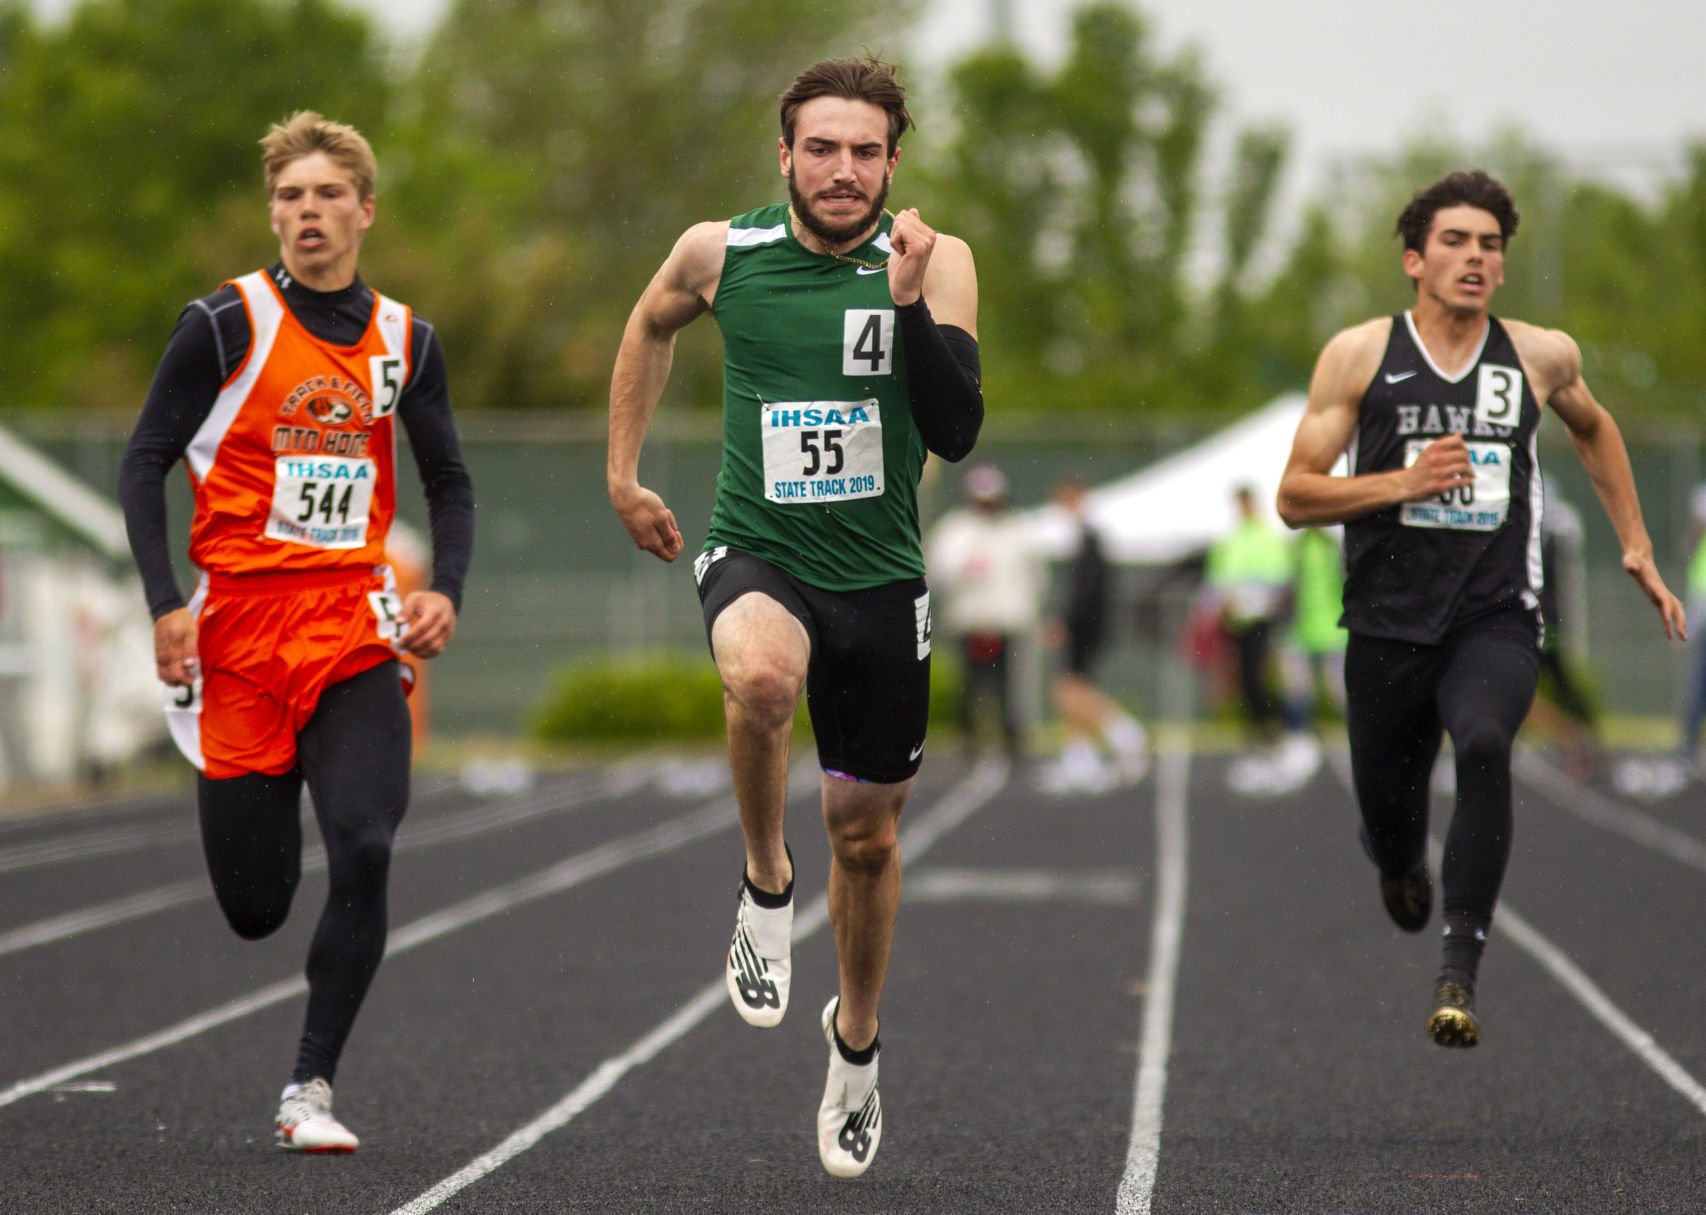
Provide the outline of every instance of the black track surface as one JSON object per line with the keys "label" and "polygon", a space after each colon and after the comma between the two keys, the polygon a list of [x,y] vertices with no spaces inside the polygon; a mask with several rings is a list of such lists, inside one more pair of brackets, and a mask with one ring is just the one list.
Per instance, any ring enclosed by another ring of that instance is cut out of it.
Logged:
{"label": "black track surface", "polygon": [[[349,1044],[337,1085],[337,1113],[364,1138],[355,1157],[300,1158],[276,1150],[269,1125],[304,1010],[300,993],[110,1062],[90,1061],[299,975],[325,879],[310,871],[285,930],[257,944],[230,935],[204,887],[148,912],[0,954],[0,1207],[7,1212],[891,1212],[1566,1213],[1706,1211],[1706,806],[1696,785],[1651,802],[1623,799],[1604,781],[1577,787],[1531,756],[1520,764],[1515,857],[1480,982],[1481,1047],[1447,1052],[1424,1037],[1438,929],[1412,938],[1385,922],[1343,781],[1330,764],[1297,794],[1250,799],[1227,789],[1227,756],[1174,754],[1186,830],[1184,903],[1154,1185],[1122,1200],[1157,913],[1159,779],[1098,795],[1045,796],[1031,777],[927,762],[905,822],[934,834],[913,848],[883,1014],[885,1140],[865,1178],[838,1182],[819,1168],[812,1129],[827,1054],[816,1019],[835,982],[827,928],[796,943],[793,1008],[777,1030],[748,1029],[722,999],[533,1142],[432,1206],[421,1198],[540,1117],[720,981],[741,862],[736,821],[719,765],[652,762],[542,776],[526,792],[480,796],[449,780],[422,781],[393,866],[393,947]],[[187,794],[0,824],[0,934],[204,878]],[[802,918],[824,887],[827,855],[809,773],[789,810]],[[1598,996],[1567,988],[1528,941],[1563,954]],[[421,940],[423,919],[494,892],[502,896]],[[549,892],[516,884],[590,853]],[[1608,1014],[1652,1038],[1648,1058],[1605,1025]],[[680,839],[654,830],[682,820]]]}

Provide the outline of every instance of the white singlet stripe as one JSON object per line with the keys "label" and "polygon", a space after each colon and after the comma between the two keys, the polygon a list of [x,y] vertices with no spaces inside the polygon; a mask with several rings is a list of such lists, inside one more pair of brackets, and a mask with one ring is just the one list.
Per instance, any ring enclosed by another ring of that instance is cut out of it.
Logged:
{"label": "white singlet stripe", "polygon": [[781,224],[768,228],[729,228],[726,243],[728,247],[749,247],[772,243],[784,239],[785,229]]}
{"label": "white singlet stripe", "polygon": [[184,459],[199,482],[205,480],[213,464],[222,440],[246,400],[268,359],[282,320],[284,305],[267,283],[264,271],[257,271],[234,281],[247,307],[252,330],[249,354],[236,378],[222,389],[212,409],[185,451]]}

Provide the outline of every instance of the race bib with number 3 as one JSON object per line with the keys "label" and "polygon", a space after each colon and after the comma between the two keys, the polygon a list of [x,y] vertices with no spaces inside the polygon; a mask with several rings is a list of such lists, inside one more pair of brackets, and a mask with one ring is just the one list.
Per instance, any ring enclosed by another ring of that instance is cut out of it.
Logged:
{"label": "race bib with number 3", "polygon": [[1484,363],[1478,369],[1476,408],[1476,418],[1479,425],[1514,429],[1520,423],[1523,388],[1523,373],[1516,368]]}
{"label": "race bib with number 3", "polygon": [[871,399],[857,402],[781,402],[762,404],[760,420],[765,470],[765,498],[772,502],[789,505],[823,504],[882,495],[884,488],[882,429],[878,401]]}

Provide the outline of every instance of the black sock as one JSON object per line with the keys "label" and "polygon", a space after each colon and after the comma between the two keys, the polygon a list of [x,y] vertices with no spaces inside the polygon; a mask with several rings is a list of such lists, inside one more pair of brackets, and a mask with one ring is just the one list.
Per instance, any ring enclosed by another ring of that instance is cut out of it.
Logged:
{"label": "black sock", "polygon": [[754,885],[743,869],[743,884],[758,906],[765,909],[775,910],[787,907],[792,900],[794,885],[794,870],[791,850],[785,843],[785,849],[790,865],[790,879],[784,890],[779,894],[773,894],[765,891]]}
{"label": "black sock", "polygon": [[860,1050],[854,1050],[843,1041],[832,1017],[831,1026],[835,1046],[838,1052],[847,1063],[857,1066],[868,1065],[875,1059],[880,1048],[880,1036],[874,1038],[868,1046]]}
{"label": "black sock", "polygon": [[1480,917],[1461,913],[1448,913],[1445,917],[1443,961],[1439,979],[1457,982],[1467,987],[1473,987],[1477,977],[1478,967],[1485,945],[1489,923]]}

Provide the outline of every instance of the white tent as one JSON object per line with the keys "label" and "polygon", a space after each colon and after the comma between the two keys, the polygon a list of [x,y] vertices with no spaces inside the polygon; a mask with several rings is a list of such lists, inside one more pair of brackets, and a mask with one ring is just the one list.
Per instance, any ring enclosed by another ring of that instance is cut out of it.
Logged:
{"label": "white tent", "polygon": [[0,428],[0,480],[21,504],[0,514],[0,788],[19,780],[58,782],[129,759],[164,736],[160,685],[155,681],[151,624],[129,554],[122,515],[115,505],[7,430]]}
{"label": "white tent", "polygon": [[[1167,565],[1200,554],[1232,529],[1235,522],[1234,489],[1241,484],[1254,487],[1260,508],[1273,517],[1275,495],[1305,403],[1303,395],[1289,393],[1196,444],[1128,476],[1094,488],[1088,494],[1088,512],[1111,560],[1131,564]],[[1070,521],[1060,507],[1046,506],[1028,513],[1037,545],[1051,557],[1065,556],[1074,541]]]}

